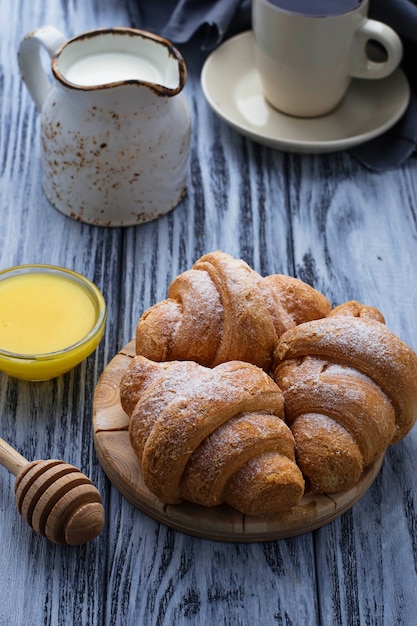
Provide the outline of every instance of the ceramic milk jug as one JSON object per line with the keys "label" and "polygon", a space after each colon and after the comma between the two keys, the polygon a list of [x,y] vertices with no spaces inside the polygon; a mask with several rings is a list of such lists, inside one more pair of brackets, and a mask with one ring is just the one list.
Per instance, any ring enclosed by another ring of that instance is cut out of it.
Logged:
{"label": "ceramic milk jug", "polygon": [[[186,65],[179,51],[166,40],[147,32],[126,28],[102,29],[86,32],[69,40],[53,26],[45,26],[25,36],[20,45],[18,57],[22,77],[41,115],[41,134],[43,158],[43,188],[48,199],[55,208],[74,219],[101,226],[126,226],[152,220],[172,210],[183,197],[187,187],[190,138],[190,120],[186,101],[182,92],[186,79]],[[41,53],[43,47],[51,58],[51,78],[42,65]]]}

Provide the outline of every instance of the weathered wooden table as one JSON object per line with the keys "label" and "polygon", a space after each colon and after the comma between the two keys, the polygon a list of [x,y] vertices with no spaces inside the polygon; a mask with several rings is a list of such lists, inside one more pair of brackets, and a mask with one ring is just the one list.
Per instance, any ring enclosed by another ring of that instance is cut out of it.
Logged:
{"label": "weathered wooden table", "polygon": [[140,15],[134,0],[86,3],[61,1],[0,0],[0,130],[1,187],[0,268],[32,262],[63,265],[86,275],[100,287],[109,307],[105,336],[97,351],[71,373],[46,383],[28,383],[0,375],[0,435],[29,459],[59,457],[81,468],[101,490],[106,512],[105,531],[92,543],[78,547],[59,547],[36,535],[19,516],[14,505],[13,476],[0,469],[0,626],[81,625],[273,625],[359,624],[395,626],[414,624],[417,605],[417,430],[389,451],[376,481],[364,497],[339,519],[316,531],[290,539],[260,543],[225,543],[196,538],[161,525],[132,506],[106,478],[95,453],[92,432],[92,401],[98,378],[111,359],[133,336],[136,323],[144,308],[165,297],[168,283],[204,253],[218,248],[242,258],[263,275],[278,272],[297,276],[323,291],[334,304],[353,298],[380,308],[390,328],[417,350],[417,160],[412,156],[403,167],[381,174],[372,174],[345,152],[314,156],[282,153],[245,139],[217,118],[207,104],[200,88],[200,71],[205,56],[193,47],[181,47],[190,70],[186,93],[193,119],[192,154],[188,195],[174,211],[157,221],[124,229],[91,227],[64,217],[49,205],[41,188],[39,117],[19,75],[15,51],[23,35],[43,24],[51,23],[71,36],[95,26],[140,26]]}

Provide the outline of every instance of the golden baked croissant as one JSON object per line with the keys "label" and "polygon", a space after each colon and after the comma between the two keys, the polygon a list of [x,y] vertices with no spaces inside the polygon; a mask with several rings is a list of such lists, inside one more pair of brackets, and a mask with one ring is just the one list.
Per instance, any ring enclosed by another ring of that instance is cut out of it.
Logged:
{"label": "golden baked croissant", "polygon": [[333,493],[350,488],[358,481],[364,468],[372,463],[388,446],[404,437],[414,425],[417,415],[417,354],[386,327],[383,316],[378,310],[355,302],[348,302],[335,308],[327,318],[306,323],[289,330],[281,337],[275,352],[275,380],[284,393],[286,420],[292,430],[296,444],[296,458],[309,488],[319,493]]}
{"label": "golden baked croissant", "polygon": [[228,362],[211,369],[190,361],[154,362],[137,355],[123,377],[120,388],[122,407],[130,417],[129,428],[131,444],[141,464],[144,480],[151,492],[167,503],[176,503],[185,500],[209,507],[225,502],[245,514],[285,513],[298,503],[304,492],[304,480],[295,460],[293,435],[283,420],[283,395],[270,377],[258,367],[242,362]]}
{"label": "golden baked croissant", "polygon": [[213,367],[225,361],[238,360],[250,362],[269,372],[273,354],[279,336],[286,330],[301,322],[323,317],[330,311],[331,305],[322,294],[300,280],[282,275],[273,275],[263,278],[243,261],[218,251],[202,256],[191,269],[179,275],[171,284],[168,291],[168,299],[160,302],[146,310],[139,321],[136,331],[136,352],[154,361],[192,360],[208,367]]}

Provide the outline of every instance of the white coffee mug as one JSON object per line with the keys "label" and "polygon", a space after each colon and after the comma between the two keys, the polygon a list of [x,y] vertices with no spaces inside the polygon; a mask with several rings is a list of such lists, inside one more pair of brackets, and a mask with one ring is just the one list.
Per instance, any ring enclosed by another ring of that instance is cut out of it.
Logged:
{"label": "white coffee mug", "polygon": [[[371,79],[380,79],[388,76],[396,69],[402,59],[402,46],[400,38],[388,25],[367,18],[369,0],[252,0],[252,26],[254,38],[254,49],[256,66],[260,76],[264,96],[273,107],[286,114],[301,117],[314,117],[324,115],[336,108],[346,93],[352,78]],[[375,42],[383,48],[383,60],[379,61],[370,59],[370,42]]]}

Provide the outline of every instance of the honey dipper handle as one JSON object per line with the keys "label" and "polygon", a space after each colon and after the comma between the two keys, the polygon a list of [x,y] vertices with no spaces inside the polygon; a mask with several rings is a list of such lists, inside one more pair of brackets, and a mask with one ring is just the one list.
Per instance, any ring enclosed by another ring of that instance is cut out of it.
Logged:
{"label": "honey dipper handle", "polygon": [[1,465],[14,475],[17,476],[22,468],[28,463],[27,459],[21,455],[5,441],[0,437],[0,465]]}

